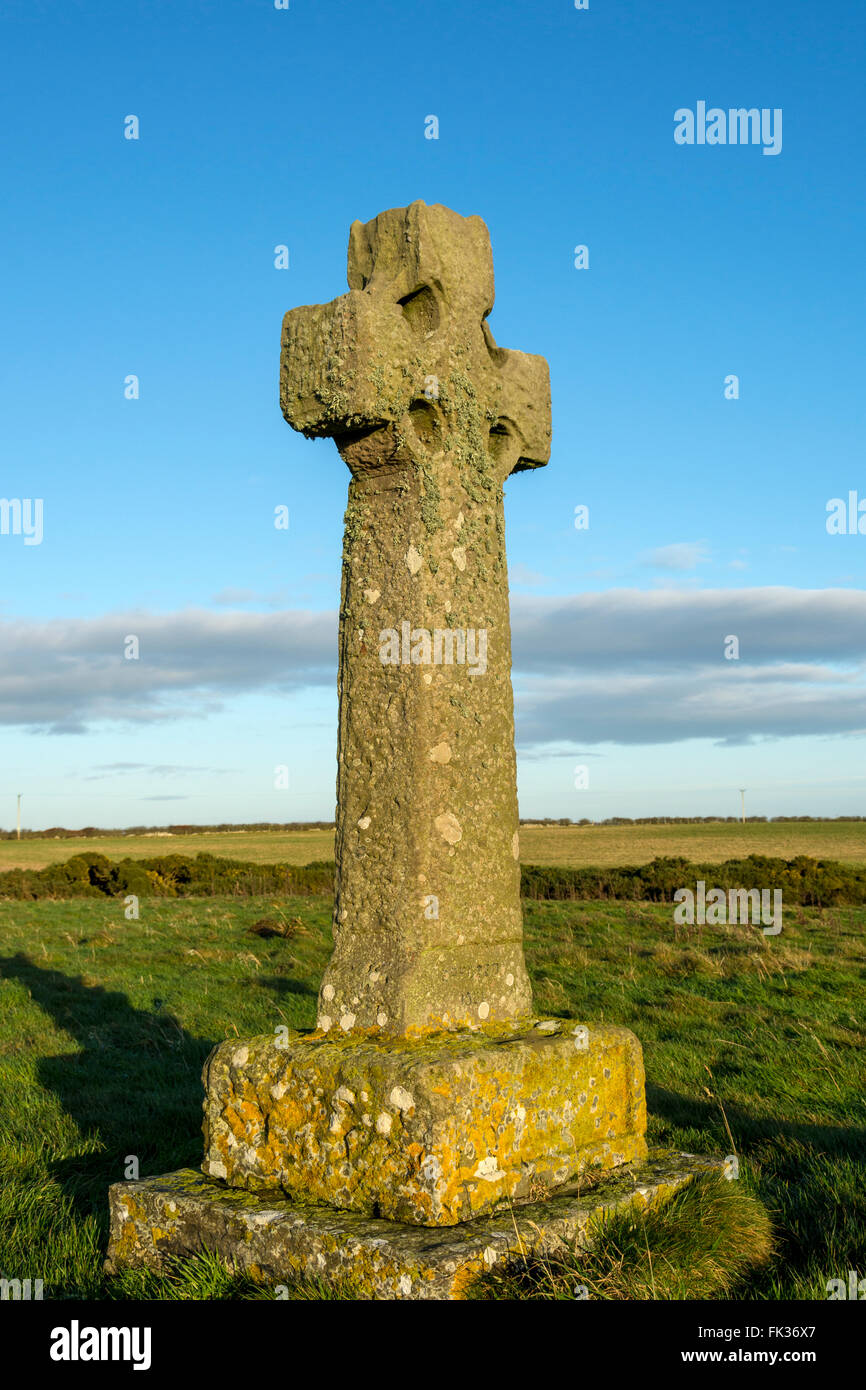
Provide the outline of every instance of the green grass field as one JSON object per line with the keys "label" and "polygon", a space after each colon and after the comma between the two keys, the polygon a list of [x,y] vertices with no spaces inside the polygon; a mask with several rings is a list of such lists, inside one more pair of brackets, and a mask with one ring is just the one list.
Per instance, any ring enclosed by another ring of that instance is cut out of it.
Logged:
{"label": "green grass field", "polygon": [[[107,1238],[107,1186],[127,1176],[132,1156],[143,1176],[201,1162],[201,1067],[209,1049],[222,1038],[270,1032],[279,1025],[312,1027],[318,983],[330,951],[330,903],[326,900],[147,900],[140,921],[128,922],[113,901],[0,902],[0,1276],[44,1280],[46,1298],[257,1298],[274,1296],[203,1258],[166,1275],[130,1274],[107,1279],[100,1270]],[[651,1143],[739,1155],[742,1176],[714,1198],[742,1208],[730,1240],[742,1247],[753,1239],[743,1198],[758,1197],[773,1221],[775,1252],[759,1269],[732,1263],[739,1272],[722,1287],[702,1277],[709,1253],[683,1248],[683,1234],[695,1231],[696,1196],[675,1208],[653,1235],[653,1250],[675,1249],[676,1280],[665,1286],[658,1256],[651,1288],[635,1272],[614,1288],[608,1270],[628,1266],[629,1232],[614,1228],[595,1263],[576,1266],[597,1297],[718,1297],[826,1299],[826,1280],[866,1269],[866,1119],[862,1079],[866,996],[866,908],[788,909],[782,935],[769,939],[753,928],[674,928],[670,909],[643,904],[526,903],[527,955],[539,1012],[624,1024],[636,1032],[645,1048]],[[570,1298],[576,1270],[526,1269],[519,1289],[491,1275],[479,1291],[486,1296]],[[263,938],[249,930],[259,918],[276,914],[285,919],[292,936]],[[314,1285],[297,1285],[299,1299],[330,1296]]]}
{"label": "green grass field", "polygon": [[[671,825],[552,827],[525,825],[520,832],[522,863],[576,867],[644,864],[659,856],[683,856],[697,862],[720,862],[753,854],[790,859],[800,855],[866,865],[866,822],[813,822]],[[262,863],[282,862],[300,865],[334,858],[333,831],[308,830],[287,832],[229,832],[173,836],[111,836],[75,839],[0,841],[0,870],[15,868],[40,868],[84,851],[99,852],[112,859],[151,857],[171,853],[193,854],[202,853]]]}

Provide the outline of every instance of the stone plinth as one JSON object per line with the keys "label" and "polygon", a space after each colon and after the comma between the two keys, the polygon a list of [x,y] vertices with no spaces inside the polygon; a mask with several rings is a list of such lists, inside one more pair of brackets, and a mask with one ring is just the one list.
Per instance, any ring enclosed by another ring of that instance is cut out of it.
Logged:
{"label": "stone plinth", "polygon": [[160,1270],[168,1257],[191,1256],[206,1250],[216,1253],[232,1268],[275,1288],[301,1276],[324,1279],[351,1298],[383,1300],[451,1300],[463,1298],[476,1277],[499,1262],[532,1254],[555,1254],[592,1246],[600,1222],[607,1214],[630,1207],[642,1209],[664,1201],[695,1178],[725,1171],[725,1159],[656,1150],[642,1162],[619,1170],[582,1190],[576,1185],[545,1201],[512,1208],[453,1227],[419,1227],[294,1202],[278,1194],[254,1194],[230,1188],[191,1169],[110,1187],[111,1232],[106,1270],[111,1274],[127,1266]]}
{"label": "stone plinth", "polygon": [[521,1027],[501,1026],[462,1033],[442,1033],[419,1040],[298,1035],[280,1044],[271,1035],[218,1045],[205,1065],[205,1173],[244,1189],[271,1188],[398,1221],[429,1226],[452,1225],[493,1209],[502,1199],[527,1200],[586,1172],[613,1168],[646,1155],[643,1057],[636,1037],[623,1027],[582,1025],[550,1018]]}

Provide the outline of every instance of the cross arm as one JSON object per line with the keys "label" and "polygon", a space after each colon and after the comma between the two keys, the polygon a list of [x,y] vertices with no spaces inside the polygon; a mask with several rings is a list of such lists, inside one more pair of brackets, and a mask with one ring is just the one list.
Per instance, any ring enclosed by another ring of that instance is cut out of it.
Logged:
{"label": "cross arm", "polygon": [[380,425],[401,418],[412,397],[398,365],[406,360],[411,347],[409,332],[397,305],[390,313],[363,291],[352,291],[324,305],[301,306],[288,312],[283,319],[280,382],[280,406],[287,422],[309,437],[337,436],[346,431]]}
{"label": "cross arm", "polygon": [[483,325],[484,342],[495,369],[491,394],[495,419],[491,432],[491,452],[498,458],[502,476],[543,466],[549,461],[551,441],[551,400],[548,362],[541,356],[497,347],[486,321]]}

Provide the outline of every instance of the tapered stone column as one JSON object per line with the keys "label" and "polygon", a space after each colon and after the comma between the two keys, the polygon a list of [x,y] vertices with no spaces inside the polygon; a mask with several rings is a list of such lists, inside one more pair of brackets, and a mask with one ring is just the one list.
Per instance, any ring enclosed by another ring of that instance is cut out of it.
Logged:
{"label": "tapered stone column", "polygon": [[332,436],[351,472],[345,529],[339,644],[339,722],[334,951],[319,996],[319,1028],[399,1034],[528,1017],[532,1000],[523,956],[508,594],[502,486],[510,472],[544,465],[550,454],[549,372],[543,358],[497,348],[485,320],[493,304],[493,269],[488,233],[482,220],[419,202],[352,226],[348,260],[349,293],[327,305],[298,308],[284,316],[280,404],[289,423],[309,436]]}

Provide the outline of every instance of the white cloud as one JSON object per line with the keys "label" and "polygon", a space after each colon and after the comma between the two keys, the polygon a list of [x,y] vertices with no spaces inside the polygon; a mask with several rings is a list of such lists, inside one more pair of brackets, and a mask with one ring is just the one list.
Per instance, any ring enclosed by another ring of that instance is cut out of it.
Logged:
{"label": "white cloud", "polygon": [[[0,722],[60,733],[81,733],[93,723],[120,720],[143,724],[217,712],[235,694],[265,690],[286,691],[335,681],[337,622],[335,613],[284,612],[272,613],[223,613],[191,609],[164,616],[135,612],[68,621],[0,620]],[[139,660],[124,659],[125,639],[132,634],[139,639]]]}
{"label": "white cloud", "polygon": [[[672,742],[698,737],[734,742],[806,734],[827,735],[866,730],[866,592],[850,589],[814,590],[770,587],[726,590],[616,590],[563,598],[517,595],[511,601],[518,742],[522,747]],[[71,621],[0,620],[0,722],[41,731],[77,733],[106,722],[153,723],[216,713],[238,695],[323,687],[332,693],[336,680],[337,616],[334,612],[218,613],[207,610],[187,610],[167,615],[128,613]],[[131,633],[140,638],[140,661],[124,660],[124,639]],[[724,659],[725,639],[734,634],[739,639],[740,661]],[[171,764],[157,770],[171,776]]]}
{"label": "white cloud", "polygon": [[[512,605],[517,727],[521,745],[572,739],[585,743],[647,744],[705,737],[736,743],[762,737],[846,733],[866,730],[866,593],[860,590],[802,590],[770,588],[692,592],[616,590],[561,600],[517,596]],[[738,636],[740,660],[725,660],[725,637]]]}

